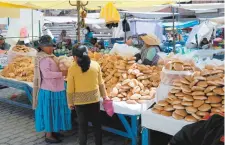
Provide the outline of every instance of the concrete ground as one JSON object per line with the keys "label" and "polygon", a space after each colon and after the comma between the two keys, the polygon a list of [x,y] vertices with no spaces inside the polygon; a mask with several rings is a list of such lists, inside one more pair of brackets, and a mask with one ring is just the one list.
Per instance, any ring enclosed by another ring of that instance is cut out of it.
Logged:
{"label": "concrete ground", "polygon": [[[0,102],[0,145],[46,145],[45,141],[44,140],[44,133],[36,133],[34,127],[34,114],[33,110],[19,107],[4,103]],[[21,102],[28,103],[29,103],[24,93],[24,92],[15,89],[9,88],[1,90],[0,91],[0,97],[11,98],[12,94],[16,94],[14,100]],[[106,132],[103,132],[103,145],[123,145],[126,139]],[[78,145],[78,142],[77,125],[74,125],[74,129],[72,131],[65,133],[65,137],[63,138],[63,142],[59,145]],[[88,138],[88,145],[94,145],[94,138],[90,128],[90,132]]]}

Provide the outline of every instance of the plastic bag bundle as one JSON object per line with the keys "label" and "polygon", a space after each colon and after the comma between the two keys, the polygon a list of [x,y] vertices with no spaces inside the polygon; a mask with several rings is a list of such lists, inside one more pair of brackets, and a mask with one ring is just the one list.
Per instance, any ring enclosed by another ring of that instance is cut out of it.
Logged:
{"label": "plastic bag bundle", "polygon": [[72,65],[73,61],[73,57],[61,56],[59,58],[59,66],[60,70],[68,70],[71,65]]}

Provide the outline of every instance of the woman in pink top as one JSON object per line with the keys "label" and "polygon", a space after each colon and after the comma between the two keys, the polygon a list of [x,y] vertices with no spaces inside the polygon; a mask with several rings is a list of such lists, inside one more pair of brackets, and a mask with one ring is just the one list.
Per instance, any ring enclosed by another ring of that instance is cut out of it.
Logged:
{"label": "woman in pink top", "polygon": [[46,131],[45,141],[49,143],[60,143],[61,141],[57,136],[57,132],[69,130],[71,129],[71,112],[67,104],[67,100],[64,83],[64,77],[67,72],[62,72],[59,70],[56,57],[52,54],[54,45],[50,36],[46,35],[40,38],[39,51],[35,60],[35,75],[34,79],[33,98],[33,107],[35,110],[35,126],[37,132]]}

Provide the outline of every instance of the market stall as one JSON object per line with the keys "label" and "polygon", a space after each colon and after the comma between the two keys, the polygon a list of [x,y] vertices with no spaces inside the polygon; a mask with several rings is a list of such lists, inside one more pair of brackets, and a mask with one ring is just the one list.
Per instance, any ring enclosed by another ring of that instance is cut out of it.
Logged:
{"label": "market stall", "polygon": [[[186,125],[202,120],[206,116],[217,113],[224,113],[224,66],[222,61],[216,60],[212,60],[208,59],[199,63],[194,63],[189,60],[183,61],[177,58],[171,58],[169,62],[165,66],[162,72],[161,81],[160,86],[157,88],[156,103],[150,110],[143,112],[141,116],[142,120],[142,125],[143,129],[142,134],[142,145],[148,145],[149,141],[149,129],[165,133],[169,135],[174,135]],[[168,85],[162,84],[165,87],[160,87],[162,82]],[[160,92],[164,91],[164,93]]]}

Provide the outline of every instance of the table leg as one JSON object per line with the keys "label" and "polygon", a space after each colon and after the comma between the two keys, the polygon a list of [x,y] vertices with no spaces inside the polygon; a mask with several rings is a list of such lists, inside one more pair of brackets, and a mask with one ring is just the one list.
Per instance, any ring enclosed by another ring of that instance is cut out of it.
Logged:
{"label": "table leg", "polygon": [[147,128],[143,128],[142,133],[142,145],[149,145],[149,132]]}

